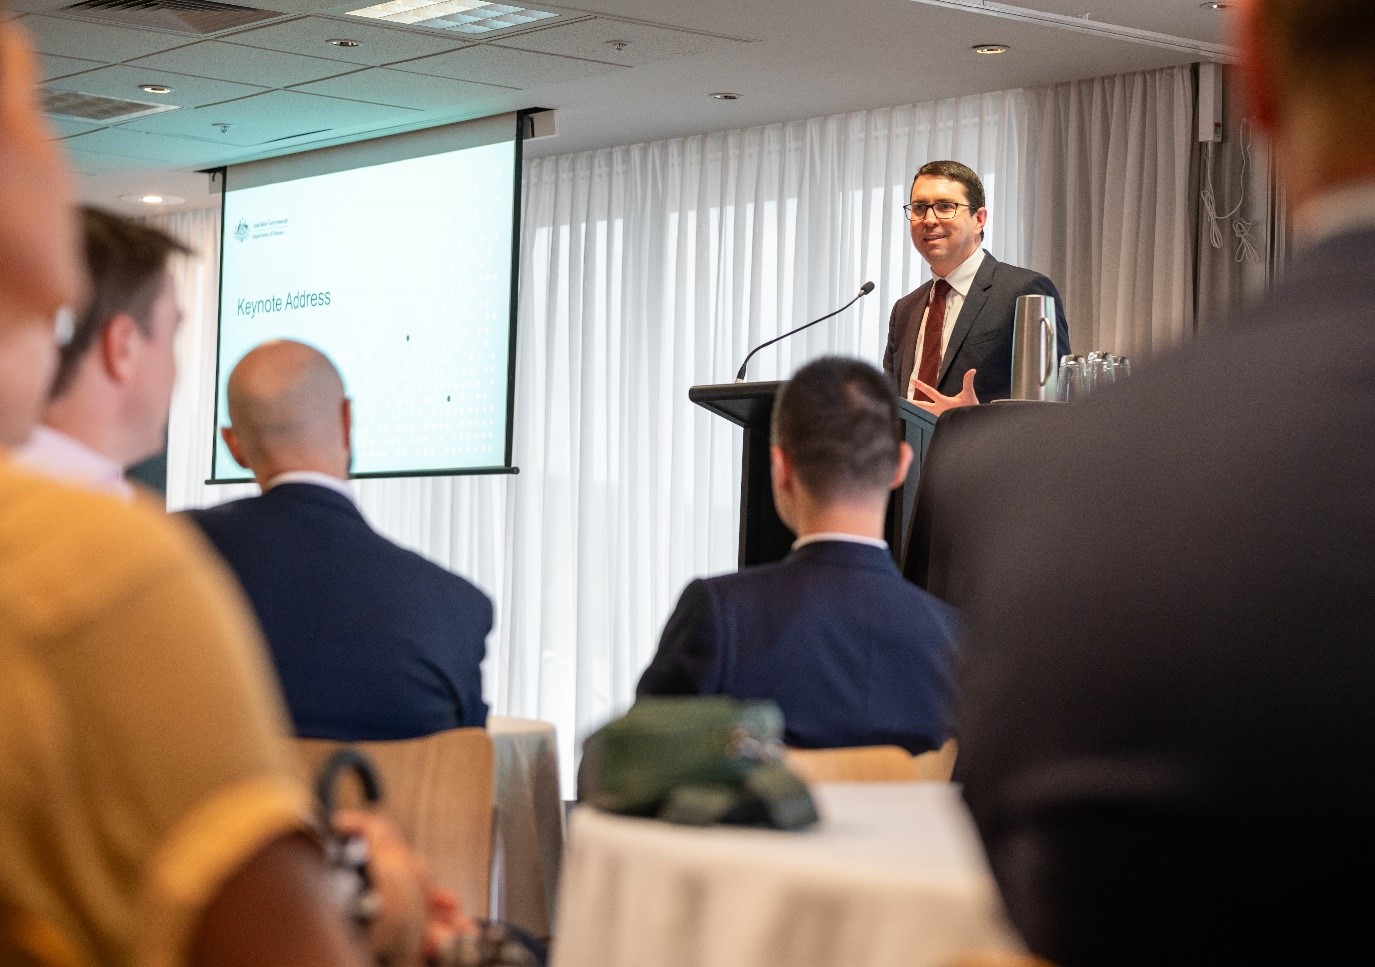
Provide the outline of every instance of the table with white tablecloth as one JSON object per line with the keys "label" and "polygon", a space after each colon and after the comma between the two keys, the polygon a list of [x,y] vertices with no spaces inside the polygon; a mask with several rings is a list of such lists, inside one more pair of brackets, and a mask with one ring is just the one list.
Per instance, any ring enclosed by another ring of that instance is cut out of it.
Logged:
{"label": "table with white tablecloth", "polygon": [[1022,949],[1004,915],[991,874],[956,786],[944,783],[821,784],[813,789],[823,821],[811,830],[793,833],[726,827],[700,829],[611,815],[580,806],[571,817],[560,895],[559,928],[553,953],[553,967],[933,967],[962,951]]}
{"label": "table with white tablecloth", "polygon": [[493,843],[491,915],[543,938],[552,934],[554,905],[563,847],[563,812],[558,771],[558,753],[554,726],[539,720],[490,715],[487,725],[493,744],[495,829]]}

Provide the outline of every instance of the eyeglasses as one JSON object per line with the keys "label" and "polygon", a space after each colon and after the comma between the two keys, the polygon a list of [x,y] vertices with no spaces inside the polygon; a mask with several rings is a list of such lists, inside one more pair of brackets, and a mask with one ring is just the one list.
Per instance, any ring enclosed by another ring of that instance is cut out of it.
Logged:
{"label": "eyeglasses", "polygon": [[974,210],[971,205],[942,200],[931,204],[921,203],[913,203],[902,206],[910,220],[920,221],[924,219],[928,211],[933,211],[938,219],[946,220],[954,218],[961,207]]}

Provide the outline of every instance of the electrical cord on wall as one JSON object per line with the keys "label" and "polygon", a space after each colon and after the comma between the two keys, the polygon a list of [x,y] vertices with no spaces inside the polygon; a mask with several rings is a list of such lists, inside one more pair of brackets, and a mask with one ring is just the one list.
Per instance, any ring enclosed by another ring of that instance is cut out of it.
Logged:
{"label": "electrical cord on wall", "polygon": [[1208,143],[1204,158],[1204,185],[1201,192],[1201,198],[1209,223],[1209,234],[1212,247],[1219,249],[1223,248],[1224,237],[1221,224],[1232,219],[1232,231],[1237,240],[1237,244],[1234,256],[1236,262],[1261,262],[1261,257],[1257,240],[1253,233],[1253,220],[1239,216],[1246,199],[1247,173],[1251,162],[1252,146],[1249,121],[1243,120],[1240,127],[1240,147],[1242,159],[1240,184],[1241,188],[1240,197],[1235,207],[1225,215],[1218,214],[1213,182],[1214,143]]}

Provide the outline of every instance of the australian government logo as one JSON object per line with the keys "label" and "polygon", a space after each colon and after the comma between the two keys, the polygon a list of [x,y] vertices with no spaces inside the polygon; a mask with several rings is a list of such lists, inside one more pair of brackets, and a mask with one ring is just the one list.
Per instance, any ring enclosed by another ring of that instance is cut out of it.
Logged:
{"label": "australian government logo", "polygon": [[250,240],[260,240],[265,238],[280,237],[286,234],[288,219],[282,218],[251,222],[245,218],[241,218],[234,229],[233,235],[240,243]]}

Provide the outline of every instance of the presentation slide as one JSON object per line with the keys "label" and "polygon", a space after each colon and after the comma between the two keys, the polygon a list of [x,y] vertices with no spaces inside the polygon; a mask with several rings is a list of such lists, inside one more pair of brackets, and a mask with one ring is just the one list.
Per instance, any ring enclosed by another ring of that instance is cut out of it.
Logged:
{"label": "presentation slide", "polygon": [[341,371],[353,407],[353,475],[379,476],[497,471],[508,468],[517,149],[512,122],[512,140],[265,184],[237,188],[234,168],[226,172],[218,354],[219,394],[212,479],[225,482],[251,479],[219,439],[218,428],[230,422],[224,390],[233,367],[249,350],[267,340],[289,337],[324,351]]}

